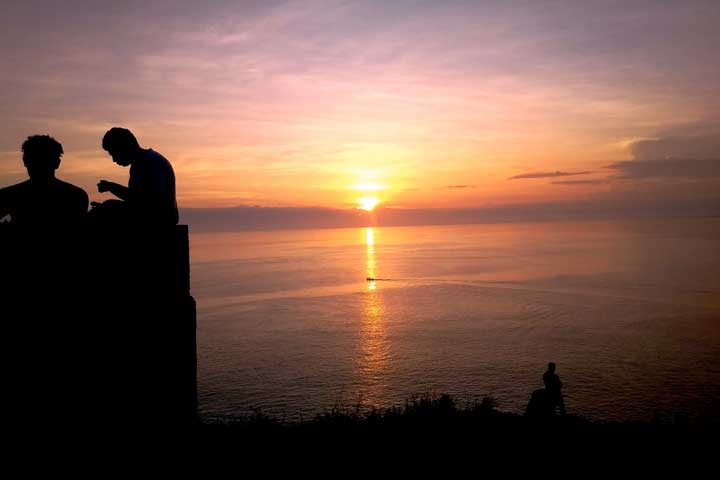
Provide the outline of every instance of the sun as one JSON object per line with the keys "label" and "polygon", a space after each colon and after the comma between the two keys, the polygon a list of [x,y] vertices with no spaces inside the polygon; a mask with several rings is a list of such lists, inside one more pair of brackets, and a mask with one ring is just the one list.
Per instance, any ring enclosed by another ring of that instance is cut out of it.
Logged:
{"label": "sun", "polygon": [[379,201],[377,197],[373,197],[367,196],[369,197],[363,197],[358,200],[359,208],[367,211],[371,211],[375,208]]}

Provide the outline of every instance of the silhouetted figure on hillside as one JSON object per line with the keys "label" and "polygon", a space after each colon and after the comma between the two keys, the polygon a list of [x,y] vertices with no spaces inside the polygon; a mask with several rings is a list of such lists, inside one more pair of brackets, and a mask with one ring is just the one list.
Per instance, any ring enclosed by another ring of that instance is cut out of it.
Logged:
{"label": "silhouetted figure on hillside", "polygon": [[23,161],[30,178],[23,182],[0,189],[0,219],[10,215],[10,223],[25,228],[45,227],[78,223],[85,217],[88,207],[88,196],[84,190],[71,184],[56,178],[55,173],[61,162],[60,158],[64,152],[61,144],[49,135],[35,135],[27,138],[22,145]]}
{"label": "silhouetted figure on hillside", "polygon": [[102,179],[98,184],[99,193],[110,192],[121,200],[109,200],[101,204],[93,202],[92,216],[107,222],[126,221],[156,226],[171,226],[177,224],[179,219],[176,198],[175,175],[170,162],[159,153],[151,149],[142,148],[133,134],[127,129],[115,127],[106,132],[101,144],[115,163],[123,167],[130,166],[128,187]]}
{"label": "silhouetted figure on hillside", "polygon": [[543,381],[544,383],[548,401],[552,404],[553,414],[558,407],[560,415],[565,415],[565,408],[564,401],[561,390],[563,385],[558,376],[555,372],[556,368],[556,364],[553,362],[548,362],[548,370],[543,375]]}

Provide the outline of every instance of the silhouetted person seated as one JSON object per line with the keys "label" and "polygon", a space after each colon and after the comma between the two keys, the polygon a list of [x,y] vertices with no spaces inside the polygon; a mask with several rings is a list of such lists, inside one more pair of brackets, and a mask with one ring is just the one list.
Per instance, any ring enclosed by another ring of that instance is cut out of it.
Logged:
{"label": "silhouetted person seated", "polygon": [[556,364],[553,362],[548,362],[548,370],[543,375],[543,379],[548,401],[552,406],[553,415],[556,408],[559,409],[559,413],[564,416],[565,412],[565,408],[564,401],[561,390],[563,385],[558,376],[555,372],[556,368]]}
{"label": "silhouetted person seated", "polygon": [[35,135],[27,138],[22,145],[23,161],[30,178],[23,182],[0,189],[0,219],[9,215],[11,224],[27,228],[48,227],[78,223],[84,219],[88,209],[88,196],[84,190],[71,184],[56,178],[55,173],[61,162],[60,158],[64,152],[61,144],[48,135]]}
{"label": "silhouetted person seated", "polygon": [[81,362],[76,361],[83,351],[81,309],[76,300],[83,296],[83,262],[80,254],[82,227],[87,214],[88,196],[84,190],[56,178],[56,171],[60,166],[63,149],[60,143],[48,135],[33,135],[22,144],[23,161],[30,179],[0,190],[0,217],[11,217],[0,237],[0,302],[7,341],[3,347],[4,353],[13,361],[4,378],[8,390],[6,412],[11,412],[10,424],[16,420],[25,428],[56,426],[78,412],[71,409],[82,402],[77,385]]}
{"label": "silhouetted person seated", "polygon": [[110,192],[120,200],[111,200],[101,203],[93,202],[92,217],[101,219],[109,223],[124,221],[156,226],[171,226],[177,224],[179,218],[176,200],[175,177],[173,169],[169,161],[159,153],[151,149],[142,148],[133,134],[127,129],[114,127],[105,134],[102,141],[102,146],[112,158],[113,162],[123,167],[130,166],[128,187],[102,179],[98,184],[99,193]]}

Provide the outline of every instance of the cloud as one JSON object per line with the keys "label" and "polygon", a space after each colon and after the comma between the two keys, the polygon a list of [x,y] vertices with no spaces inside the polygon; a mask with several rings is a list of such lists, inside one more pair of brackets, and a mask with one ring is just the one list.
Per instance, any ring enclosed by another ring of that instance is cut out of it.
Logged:
{"label": "cloud", "polygon": [[517,175],[509,178],[509,180],[518,179],[525,179],[548,178],[563,177],[570,176],[581,175],[585,175],[593,173],[589,171],[573,172],[566,172],[556,171],[554,172],[535,172]]}
{"label": "cloud", "polygon": [[560,185],[595,185],[606,184],[610,183],[610,179],[596,179],[592,180],[566,180],[550,182],[553,184]]}
{"label": "cloud", "polygon": [[667,137],[649,140],[643,140],[633,143],[629,149],[635,161],[656,161],[665,159],[688,158],[720,158],[720,132],[709,132],[703,135],[669,136]]}
{"label": "cloud", "polygon": [[448,189],[465,189],[476,188],[476,186],[474,185],[448,185],[443,188]]}
{"label": "cloud", "polygon": [[697,125],[692,128],[679,129],[655,139],[637,141],[630,146],[630,152],[633,158],[629,160],[612,163],[606,167],[613,170],[623,179],[670,178],[713,179],[720,177],[720,124],[713,122],[708,122],[702,125]]}
{"label": "cloud", "polygon": [[431,208],[421,209],[387,208],[380,207],[374,210],[372,215],[356,209],[251,207],[247,206],[228,208],[197,208],[181,209],[181,220],[195,232],[218,231],[264,230],[303,228],[322,228],[384,226],[436,225],[568,220],[609,219],[668,216],[720,216],[720,195],[715,191],[696,192],[667,189],[660,191],[641,188],[615,192],[611,195],[604,195],[577,201],[500,205],[475,208]]}
{"label": "cloud", "polygon": [[606,167],[613,170],[620,174],[620,178],[627,179],[662,178],[713,178],[720,177],[720,158],[702,159],[679,159],[669,158],[669,159],[638,161],[633,160],[617,162]]}

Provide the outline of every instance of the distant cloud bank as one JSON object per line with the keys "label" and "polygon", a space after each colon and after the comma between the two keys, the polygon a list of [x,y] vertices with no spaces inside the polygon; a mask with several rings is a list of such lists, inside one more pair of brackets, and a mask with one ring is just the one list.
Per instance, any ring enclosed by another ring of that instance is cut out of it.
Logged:
{"label": "distant cloud bank", "polygon": [[632,160],[613,163],[607,167],[619,173],[621,177],[626,179],[630,178],[634,179],[649,178],[670,178],[674,177],[685,178],[699,178],[720,177],[720,158],[704,159],[694,159],[690,158],[682,159],[669,158],[667,159],[640,161]]}
{"label": "distant cloud bank", "polygon": [[666,136],[655,139],[638,141],[631,145],[630,149],[633,159],[612,163],[606,167],[613,170],[623,179],[673,178],[682,179],[712,179],[720,177],[720,124],[713,122],[706,123],[684,131],[671,132]]}
{"label": "distant cloud bank", "polygon": [[686,198],[670,195],[666,197],[647,197],[643,195],[622,194],[614,198],[608,197],[577,202],[493,206],[478,208],[452,209],[416,209],[382,208],[369,212],[352,209],[239,207],[219,209],[184,209],[181,214],[181,222],[189,224],[193,232],[207,232],[325,228],[469,224],[571,220],[575,221],[670,216],[720,216],[720,193],[710,197]]}

